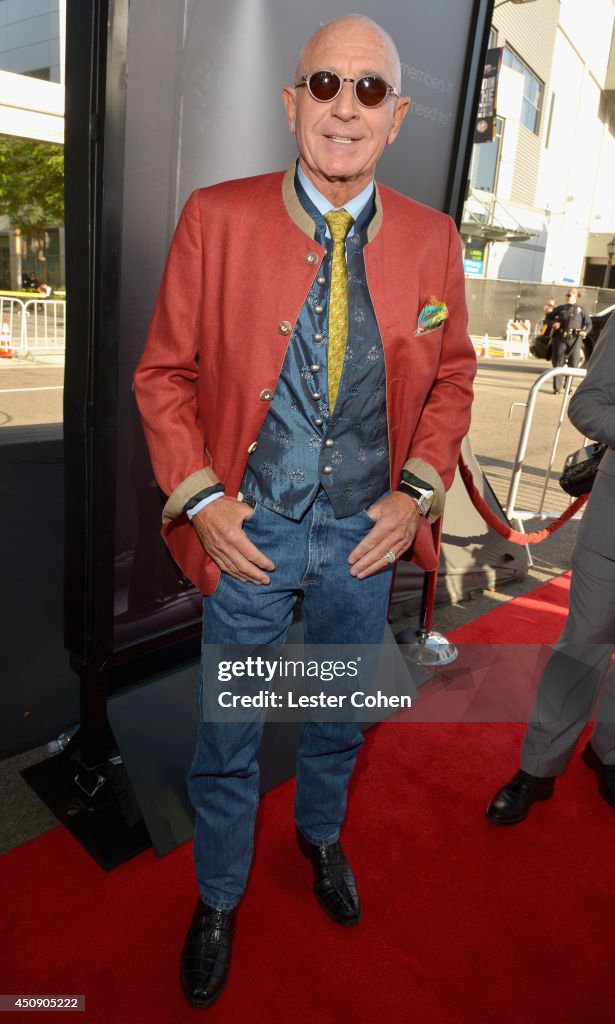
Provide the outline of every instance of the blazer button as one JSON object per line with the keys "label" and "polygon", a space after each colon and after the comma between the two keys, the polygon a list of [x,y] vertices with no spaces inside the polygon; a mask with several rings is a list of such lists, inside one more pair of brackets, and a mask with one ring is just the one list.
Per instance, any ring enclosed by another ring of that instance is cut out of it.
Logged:
{"label": "blazer button", "polygon": [[318,255],[313,252],[309,252],[304,255],[305,262],[309,265],[314,265],[318,260]]}
{"label": "blazer button", "polygon": [[319,314],[323,312],[324,308],[322,305],[318,305],[314,307],[315,313]]}
{"label": "blazer button", "polygon": [[332,467],[327,465],[323,467],[323,473],[326,474],[330,474],[332,471]]}
{"label": "blazer button", "polygon": [[292,330],[292,325],[289,321],[283,320],[278,325],[278,330],[280,334],[286,336],[290,334]]}
{"label": "blazer button", "polygon": [[252,454],[258,447],[258,442],[254,440],[249,446],[247,450],[248,454]]}
{"label": "blazer button", "polygon": [[317,426],[322,426],[323,424],[323,420],[322,418],[318,418],[314,420],[314,424]]}
{"label": "blazer button", "polygon": [[270,401],[273,399],[274,393],[271,389],[265,389],[260,392],[259,397],[260,401]]}
{"label": "blazer button", "polygon": [[326,439],[324,443],[325,443],[325,447],[329,448],[333,447],[334,443],[332,439]]}
{"label": "blazer button", "polygon": [[311,394],[312,399],[316,401],[320,400],[321,396],[321,392],[315,392]]}
{"label": "blazer button", "polygon": [[312,372],[316,372],[320,371],[321,368],[319,364],[310,364],[310,369]]}

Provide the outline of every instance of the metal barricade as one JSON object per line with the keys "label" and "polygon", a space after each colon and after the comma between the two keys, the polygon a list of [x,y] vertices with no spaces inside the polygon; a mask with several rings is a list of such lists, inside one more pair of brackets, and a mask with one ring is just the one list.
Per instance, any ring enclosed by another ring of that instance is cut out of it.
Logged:
{"label": "metal barricade", "polygon": [[[523,531],[523,522],[532,518],[556,518],[558,513],[544,513],[544,504],[552,468],[554,463],[562,427],[565,416],[573,378],[585,378],[586,369],[566,367],[557,367],[545,371],[539,376],[530,389],[523,422],[506,505],[506,513],[509,520],[518,524],[519,531]],[[565,382],[558,421],[556,427],[538,509],[533,511],[516,509],[516,503],[537,397],[541,387],[555,376],[565,377]]]}
{"label": "metal barricade", "polygon": [[4,357],[11,357],[22,345],[22,336],[24,316],[24,302],[18,298],[0,295],[0,355]]}
{"label": "metal barricade", "polygon": [[24,315],[22,319],[22,331],[21,346],[25,353],[46,352],[61,352],[65,351],[66,323],[66,301],[41,298],[29,300],[24,303]]}
{"label": "metal barricade", "polygon": [[25,356],[39,352],[60,353],[65,352],[66,324],[66,301],[41,297],[24,300],[14,296],[0,294],[0,354]]}

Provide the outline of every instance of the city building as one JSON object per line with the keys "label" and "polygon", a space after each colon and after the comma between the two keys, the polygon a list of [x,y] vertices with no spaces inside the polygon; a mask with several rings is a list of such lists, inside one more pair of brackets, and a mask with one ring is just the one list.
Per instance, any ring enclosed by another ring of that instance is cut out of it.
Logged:
{"label": "city building", "polygon": [[[64,141],[64,84],[65,0],[0,0],[0,135],[60,143]],[[37,237],[25,238],[5,218],[0,218],[0,289],[20,288],[24,274],[31,273],[56,287],[64,285],[64,231],[61,225],[51,225]]]}
{"label": "city building", "polygon": [[465,246],[466,272],[469,276],[515,281],[606,286],[615,245],[608,246],[615,233],[615,4],[614,0],[500,0],[495,4],[490,46],[497,49],[497,93],[494,140],[474,144],[468,192],[461,231]]}

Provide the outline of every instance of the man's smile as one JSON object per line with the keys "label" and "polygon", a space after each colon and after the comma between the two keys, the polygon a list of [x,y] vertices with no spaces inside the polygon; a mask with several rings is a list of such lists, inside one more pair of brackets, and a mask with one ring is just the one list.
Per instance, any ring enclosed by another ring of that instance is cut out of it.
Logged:
{"label": "man's smile", "polygon": [[325,134],[325,138],[329,140],[337,143],[348,144],[359,141],[357,138],[351,137],[340,136],[331,134]]}

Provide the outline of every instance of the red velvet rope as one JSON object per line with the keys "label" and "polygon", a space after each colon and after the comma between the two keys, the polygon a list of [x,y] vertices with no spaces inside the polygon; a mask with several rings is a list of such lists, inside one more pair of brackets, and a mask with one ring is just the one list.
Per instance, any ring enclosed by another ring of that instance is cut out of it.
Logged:
{"label": "red velvet rope", "polygon": [[527,534],[516,531],[501,520],[485,501],[475,486],[471,472],[461,454],[459,460],[460,473],[471,501],[477,511],[491,528],[502,537],[516,544],[525,545],[541,542],[558,530],[579,511],[588,499],[588,494],[578,497],[559,517],[543,530]]}

